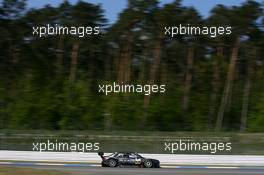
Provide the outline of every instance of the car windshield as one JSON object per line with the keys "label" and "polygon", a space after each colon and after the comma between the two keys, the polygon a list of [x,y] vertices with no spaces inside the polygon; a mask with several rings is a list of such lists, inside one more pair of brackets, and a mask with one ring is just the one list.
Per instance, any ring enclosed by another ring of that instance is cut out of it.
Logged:
{"label": "car windshield", "polygon": [[106,156],[111,157],[115,155],[117,153],[112,153]]}
{"label": "car windshield", "polygon": [[141,155],[137,154],[134,154],[139,158],[143,158]]}

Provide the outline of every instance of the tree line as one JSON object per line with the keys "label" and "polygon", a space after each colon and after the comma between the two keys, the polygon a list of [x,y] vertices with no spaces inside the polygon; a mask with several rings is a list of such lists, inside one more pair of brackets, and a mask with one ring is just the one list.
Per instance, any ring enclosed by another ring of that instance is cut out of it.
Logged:
{"label": "tree line", "polygon": [[[128,0],[128,5],[119,15],[117,20],[113,24],[109,24],[101,6],[82,1],[72,4],[65,0],[57,8],[49,5],[36,9],[28,9],[26,0],[3,0],[0,7],[0,129],[39,129],[62,130],[66,129],[79,130],[146,130],[169,131],[237,131],[264,132],[264,76],[263,59],[264,51],[263,4],[256,1],[249,0],[238,6],[216,5],[211,11],[209,17],[202,17],[195,8],[184,6],[180,0],[163,5],[157,0],[142,1],[138,0]],[[32,26],[42,26],[47,24],[69,26],[100,26],[102,33],[98,36],[80,37],[64,35],[48,36],[40,38],[32,35]],[[134,93],[117,94],[105,95],[98,93],[98,84],[110,84],[114,82],[118,82],[126,84],[166,84],[166,93],[146,95]],[[203,35],[178,35],[174,38],[164,35],[164,26],[176,26],[180,24],[184,25],[227,26],[232,26],[232,35],[224,35],[213,38]]]}

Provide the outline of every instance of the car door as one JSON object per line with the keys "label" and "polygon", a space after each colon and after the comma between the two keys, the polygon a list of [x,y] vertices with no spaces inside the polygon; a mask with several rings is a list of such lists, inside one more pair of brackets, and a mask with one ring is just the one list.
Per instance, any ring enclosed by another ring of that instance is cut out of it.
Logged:
{"label": "car door", "polygon": [[126,159],[123,153],[119,153],[116,157],[118,160],[119,164],[124,165],[125,165],[127,160]]}
{"label": "car door", "polygon": [[132,154],[129,155],[129,161],[130,165],[139,165],[141,162],[141,160],[137,158],[139,157],[137,155],[132,153]]}
{"label": "car door", "polygon": [[135,163],[135,156],[131,156],[131,154],[129,153],[124,153],[123,155],[119,157],[119,162],[123,165],[134,165]]}

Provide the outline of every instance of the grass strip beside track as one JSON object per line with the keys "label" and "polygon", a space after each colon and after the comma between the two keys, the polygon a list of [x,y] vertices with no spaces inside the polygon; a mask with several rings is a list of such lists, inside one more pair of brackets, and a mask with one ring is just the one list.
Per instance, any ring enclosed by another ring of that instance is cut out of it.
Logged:
{"label": "grass strip beside track", "polygon": [[[31,151],[33,142],[45,142],[48,140],[62,142],[100,142],[100,150],[105,152],[126,151],[131,151],[145,153],[167,154],[168,152],[164,151],[164,142],[167,141],[174,142],[182,139],[186,140],[190,139],[199,142],[203,141],[212,142],[220,141],[223,142],[232,142],[232,150],[229,152],[220,152],[215,154],[248,155],[264,155],[264,133],[233,133],[225,132],[221,133],[207,132],[156,132],[146,131],[142,132],[138,131],[49,131],[33,130],[29,131],[11,130],[0,130],[0,150],[8,150]],[[210,154],[209,152],[197,151],[188,151],[184,152],[174,152],[178,154]]]}

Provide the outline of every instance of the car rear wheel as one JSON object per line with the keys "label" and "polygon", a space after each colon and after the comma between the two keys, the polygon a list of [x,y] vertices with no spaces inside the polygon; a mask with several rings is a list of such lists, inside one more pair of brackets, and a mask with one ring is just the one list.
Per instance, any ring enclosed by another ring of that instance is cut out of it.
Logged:
{"label": "car rear wheel", "polygon": [[109,167],[116,167],[117,163],[117,161],[113,159],[110,159],[109,162]]}
{"label": "car rear wheel", "polygon": [[144,163],[144,166],[147,168],[151,168],[153,164],[152,165],[152,161],[148,160],[147,159]]}

